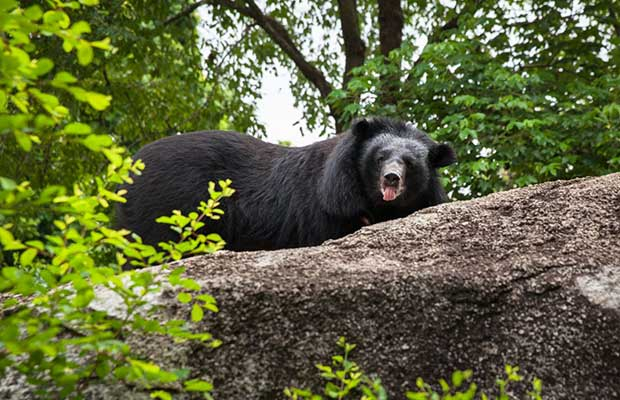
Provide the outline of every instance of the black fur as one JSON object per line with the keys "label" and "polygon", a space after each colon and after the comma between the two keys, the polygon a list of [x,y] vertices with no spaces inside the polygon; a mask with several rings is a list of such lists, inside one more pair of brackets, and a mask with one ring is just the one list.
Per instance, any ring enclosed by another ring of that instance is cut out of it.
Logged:
{"label": "black fur", "polygon": [[[424,133],[402,122],[383,118],[368,118],[354,122],[349,132],[305,147],[289,148],[263,142],[250,136],[234,132],[197,132],[163,138],[142,148],[134,157],[144,160],[146,168],[142,175],[135,177],[135,184],[126,186],[128,203],[117,206],[117,225],[132,230],[141,236],[145,243],[155,244],[162,241],[175,240],[179,236],[166,225],[156,223],[154,219],[178,209],[185,213],[195,210],[200,201],[208,198],[208,182],[230,178],[237,193],[222,202],[225,214],[220,221],[207,221],[206,231],[220,233],[231,250],[273,249],[317,245],[328,239],[341,237],[358,229],[369,221],[376,222],[404,216],[422,208],[447,201],[434,168],[447,165],[456,160],[451,146],[434,142]],[[373,158],[379,152],[389,152],[392,159],[407,160],[407,190],[392,202],[382,201],[378,180],[380,165]]]}

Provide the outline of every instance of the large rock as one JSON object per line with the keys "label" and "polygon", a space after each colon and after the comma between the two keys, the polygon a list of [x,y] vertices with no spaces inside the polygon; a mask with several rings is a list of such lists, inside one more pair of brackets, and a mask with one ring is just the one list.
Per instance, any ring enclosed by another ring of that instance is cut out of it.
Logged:
{"label": "large rock", "polygon": [[[205,327],[225,342],[218,350],[208,350],[198,346],[179,346],[156,340],[135,343],[156,360],[192,368],[196,376],[213,379],[217,399],[281,399],[284,386],[319,387],[320,379],[313,365],[329,362],[330,355],[339,352],[334,343],[341,334],[358,346],[352,357],[368,372],[379,376],[393,398],[403,398],[405,390],[414,388],[418,375],[431,383],[457,369],[472,368],[481,387],[489,391],[507,363],[520,366],[530,379],[534,375],[542,379],[545,399],[620,399],[620,173],[602,177],[553,182],[495,194],[477,200],[447,204],[417,212],[408,218],[370,226],[350,236],[317,247],[269,252],[236,253],[228,252],[185,260],[188,275],[200,281],[218,300],[221,311],[205,320]],[[168,317],[188,317],[189,310],[176,304],[173,293],[166,293],[153,300],[164,304]]]}

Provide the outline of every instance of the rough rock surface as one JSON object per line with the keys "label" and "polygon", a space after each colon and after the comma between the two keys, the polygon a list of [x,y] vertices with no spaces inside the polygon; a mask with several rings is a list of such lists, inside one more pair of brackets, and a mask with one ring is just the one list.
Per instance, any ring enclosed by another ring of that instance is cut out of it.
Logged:
{"label": "rough rock surface", "polygon": [[[421,211],[407,218],[367,227],[355,234],[311,248],[266,252],[237,253],[227,252],[184,260],[188,274],[199,281],[217,298],[221,311],[204,320],[206,328],[225,342],[219,349],[209,350],[193,345],[180,346],[158,341],[135,342],[154,359],[192,368],[196,376],[213,379],[216,399],[283,399],[282,389],[290,385],[318,388],[321,380],[313,365],[327,362],[338,350],[334,344],[341,334],[358,346],[352,357],[368,372],[379,376],[393,398],[404,398],[405,390],[414,389],[416,376],[432,383],[458,369],[471,368],[482,389],[493,389],[495,378],[502,375],[505,363],[519,365],[529,380],[533,375],[543,379],[544,399],[620,399],[620,173],[603,177],[551,182],[470,201],[446,204]],[[165,303],[165,313],[171,317],[188,317],[189,310],[174,301],[175,293],[165,292],[154,301]],[[89,392],[88,398],[113,398],[125,390],[140,398],[136,389],[101,387]]]}

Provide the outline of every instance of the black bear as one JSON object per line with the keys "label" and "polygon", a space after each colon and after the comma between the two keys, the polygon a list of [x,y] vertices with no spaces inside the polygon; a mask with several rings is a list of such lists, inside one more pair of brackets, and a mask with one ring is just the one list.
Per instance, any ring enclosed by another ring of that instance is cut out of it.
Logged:
{"label": "black bear", "polygon": [[435,169],[454,163],[456,159],[453,149],[447,144],[438,144],[425,133],[404,122],[392,119],[372,117],[356,120],[347,132],[305,147],[293,148],[274,145],[240,133],[215,131],[190,133],[167,137],[146,145],[135,156],[147,165],[142,175],[135,177],[135,183],[127,186],[127,203],[117,206],[118,225],[138,233],[145,243],[156,244],[161,241],[174,240],[179,236],[167,226],[154,220],[177,209],[185,213],[195,210],[199,203],[209,197],[207,189],[210,181],[231,179],[235,194],[222,202],[225,213],[221,220],[207,222],[206,231],[219,233],[227,243],[226,249],[238,250],[274,249],[317,245],[328,239],[342,237],[368,224],[406,216],[414,211],[447,201]]}

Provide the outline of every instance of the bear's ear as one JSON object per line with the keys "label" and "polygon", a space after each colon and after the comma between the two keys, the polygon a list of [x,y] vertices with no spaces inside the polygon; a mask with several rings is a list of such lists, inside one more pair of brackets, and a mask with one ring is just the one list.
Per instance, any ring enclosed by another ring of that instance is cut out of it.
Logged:
{"label": "bear's ear", "polygon": [[374,133],[372,127],[372,120],[365,118],[360,118],[353,121],[351,127],[351,134],[359,140],[365,140],[371,137]]}
{"label": "bear's ear", "polygon": [[429,154],[429,160],[432,167],[435,168],[444,167],[452,164],[456,162],[457,160],[455,152],[449,144],[445,143],[441,143],[434,146],[430,149]]}

